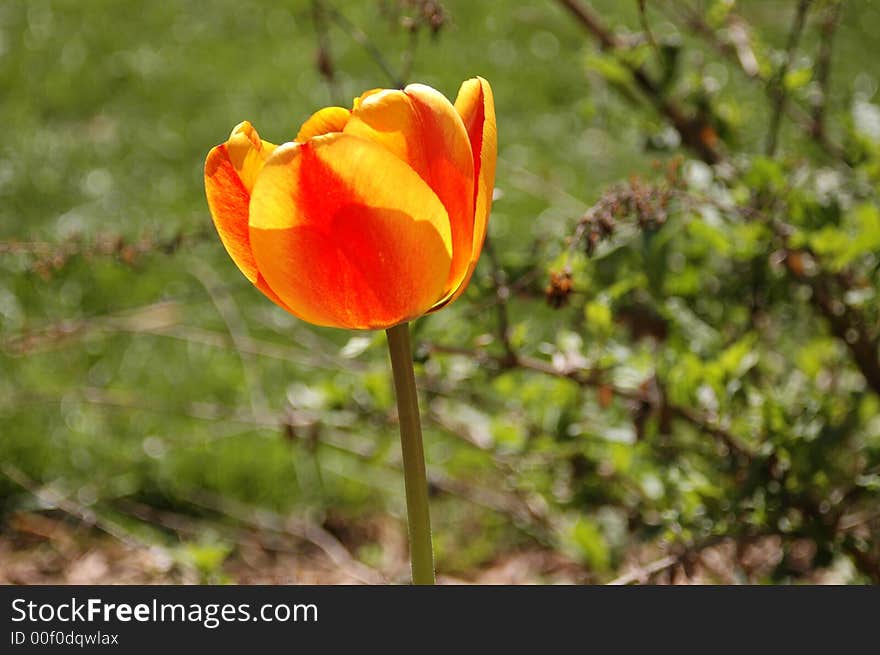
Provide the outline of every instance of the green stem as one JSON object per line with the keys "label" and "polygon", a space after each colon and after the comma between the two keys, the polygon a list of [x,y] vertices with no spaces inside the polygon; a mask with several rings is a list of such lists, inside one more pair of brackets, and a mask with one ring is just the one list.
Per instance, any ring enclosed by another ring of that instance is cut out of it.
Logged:
{"label": "green stem", "polygon": [[386,330],[396,393],[400,428],[406,497],[413,585],[423,585],[435,584],[428,498],[428,490],[417,394],[413,369],[411,344],[408,323],[403,323]]}

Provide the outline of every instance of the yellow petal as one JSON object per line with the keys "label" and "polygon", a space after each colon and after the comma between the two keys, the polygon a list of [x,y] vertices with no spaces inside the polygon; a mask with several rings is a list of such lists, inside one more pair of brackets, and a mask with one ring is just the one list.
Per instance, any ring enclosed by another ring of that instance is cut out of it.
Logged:
{"label": "yellow petal", "polygon": [[286,144],[277,150],[258,178],[250,203],[250,239],[257,265],[271,287],[295,315],[314,324],[353,329],[382,329],[419,316],[432,306],[443,293],[451,262],[452,239],[447,212],[438,198],[409,166],[375,143],[344,134],[331,134],[300,144]]}
{"label": "yellow petal", "polygon": [[274,302],[284,307],[283,303],[270,289],[258,270],[250,245],[248,223],[248,209],[253,181],[263,166],[265,158],[278,147],[262,140],[249,122],[244,122],[234,129],[228,141],[212,149],[206,159],[204,178],[207,199],[212,218],[221,240],[228,253],[245,277]]}
{"label": "yellow petal", "polygon": [[475,213],[472,248],[467,271],[461,284],[448,299],[441,301],[435,309],[438,309],[454,301],[464,292],[475,270],[485,239],[494,190],[497,153],[497,131],[493,93],[487,80],[477,77],[463,82],[455,103],[455,108],[461,117],[467,130],[474,156],[474,163],[476,180],[475,193]]}
{"label": "yellow petal", "polygon": [[326,107],[313,114],[311,117],[304,122],[297,135],[295,140],[300,143],[304,142],[313,137],[335,132],[341,132],[344,128],[350,116],[350,110],[340,107]]}
{"label": "yellow petal", "polygon": [[268,142],[261,140],[257,132],[249,121],[244,121],[234,128],[226,144],[231,164],[241,180],[246,190],[250,192],[253,187],[256,176],[262,168],[265,161],[272,153],[277,146]]}
{"label": "yellow petal", "polygon": [[375,88],[364,92],[358,97],[354,98],[353,103],[353,110],[355,110],[359,107],[360,103],[370,96],[384,91],[384,89],[379,88]]}
{"label": "yellow petal", "polygon": [[381,90],[364,94],[357,103],[344,132],[381,144],[410,166],[439,197],[449,215],[453,245],[453,260],[443,294],[445,296],[460,285],[468,268],[472,251],[474,223],[474,160],[464,123],[452,104],[441,93],[426,85],[414,84],[403,90]]}

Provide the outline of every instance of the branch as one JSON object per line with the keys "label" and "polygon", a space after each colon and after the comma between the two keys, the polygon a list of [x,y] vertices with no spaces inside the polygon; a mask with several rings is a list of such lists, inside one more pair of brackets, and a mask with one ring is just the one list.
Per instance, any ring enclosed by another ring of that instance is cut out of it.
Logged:
{"label": "branch", "polygon": [[655,575],[678,565],[682,562],[682,557],[678,555],[669,555],[642,566],[629,573],[620,576],[606,583],[609,586],[623,586],[632,584],[637,582],[641,584],[647,583]]}
{"label": "branch", "polygon": [[[827,322],[833,335],[844,343],[851,354],[854,362],[872,391],[880,397],[880,344],[876,338],[872,338],[865,324],[864,317],[837,298],[844,297],[849,286],[844,276],[831,276],[818,266],[818,260],[815,255],[807,250],[786,249],[784,263],[790,274],[811,289],[810,301]],[[816,272],[811,275],[805,273],[802,260],[805,256],[810,257],[817,262]],[[834,286],[840,287],[840,292],[835,295]]]}
{"label": "branch", "polygon": [[[772,99],[773,88],[768,79],[762,75],[757,60],[748,40],[748,34],[744,20],[739,17],[732,17],[728,22],[729,41],[723,41],[712,27],[705,22],[699,12],[689,7],[684,3],[674,0],[666,5],[670,12],[675,11],[676,17],[683,21],[696,35],[701,37],[720,54],[736,65],[748,79],[761,83],[764,92]],[[843,147],[831,140],[824,129],[818,129],[814,118],[798,105],[786,102],[784,106],[785,115],[799,125],[804,133],[812,136],[817,145],[833,158],[849,163],[849,159]]]}
{"label": "branch", "polygon": [[787,99],[787,93],[785,85],[785,78],[790,67],[794,52],[800,40],[805,23],[807,14],[812,0],[800,0],[793,21],[789,34],[783,60],[774,79],[770,82],[771,94],[774,100],[772,109],[770,125],[765,149],[765,153],[769,156],[774,156],[778,141],[778,134]]}
{"label": "branch", "polygon": [[844,539],[842,546],[843,551],[852,558],[853,562],[858,570],[869,578],[875,584],[880,584],[880,558],[872,556],[871,554],[860,549],[854,544],[850,540]]}
{"label": "branch", "polygon": [[[603,379],[605,371],[572,368],[560,369],[543,360],[517,354],[512,362],[507,356],[492,355],[485,351],[446,346],[439,344],[430,343],[424,345],[429,353],[451,354],[469,357],[477,361],[490,362],[502,369],[522,368],[551,376],[570,380],[579,386],[611,390],[612,395],[632,401],[658,403],[642,392],[623,388],[609,384]],[[722,444],[730,454],[749,462],[754,458],[754,454],[731,433],[716,425],[710,420],[687,408],[672,404],[661,394],[660,407],[654,407],[655,411],[665,409],[675,416],[685,421]]]}
{"label": "branch", "polygon": [[647,0],[637,0],[637,2],[639,17],[641,27],[647,41],[651,46],[655,52],[659,52],[657,44],[650,27],[647,16]]}
{"label": "branch", "polygon": [[[680,552],[662,557],[614,579],[606,584],[610,586],[622,586],[636,583],[643,584],[647,583],[658,574],[681,565],[687,565],[700,556],[703,551],[728,539],[724,536],[711,536],[699,542],[681,548]],[[740,537],[738,541],[749,542],[761,536],[756,534]]]}
{"label": "branch", "polygon": [[337,566],[353,577],[367,584],[383,584],[386,580],[381,573],[355,558],[339,540],[315,521],[288,517],[260,508],[251,506],[207,493],[202,492],[187,500],[194,504],[226,516],[242,524],[264,531],[274,532],[295,537],[315,545]]}
{"label": "branch", "polygon": [[814,102],[812,110],[813,123],[812,127],[813,135],[818,139],[823,139],[825,135],[825,113],[829,97],[831,64],[834,37],[840,20],[841,2],[833,2],[825,12],[820,24],[820,43],[815,68],[815,76],[820,92]]}
{"label": "branch", "polygon": [[326,8],[321,0],[312,0],[312,19],[316,35],[317,43],[316,59],[315,64],[319,73],[325,81],[332,102],[340,105],[344,102],[340,90],[335,72],[331,50],[331,45],[326,17]]}
{"label": "branch", "polygon": [[93,511],[82,506],[71,499],[49,484],[40,485],[17,467],[11,464],[5,463],[0,468],[0,473],[30,493],[48,508],[57,509],[74,518],[86,525],[95,527],[128,546],[144,546],[136,539],[120,525],[109,519],[100,516]]}
{"label": "branch", "polygon": [[[0,340],[0,352],[14,356],[26,356],[60,348],[79,341],[119,333],[159,336],[226,350],[234,345],[244,353],[293,363],[299,366],[337,370],[341,368],[355,370],[362,369],[364,365],[353,359],[346,359],[327,352],[321,344],[303,344],[298,348],[251,337],[239,336],[235,344],[227,334],[180,322],[185,298],[178,298],[149,304],[117,312],[80,319],[65,320],[18,333]],[[300,330],[296,336],[295,342],[304,341],[309,334],[307,330]]]}
{"label": "branch", "polygon": [[[664,95],[658,83],[656,83],[643,68],[621,59],[620,63],[629,70],[637,86],[660,114],[670,122],[679,134],[682,142],[707,164],[719,163],[723,158],[717,147],[717,137],[714,129],[701,113],[690,118],[679,105]],[[594,13],[578,0],[558,0],[558,2],[570,12],[593,38],[597,40],[602,50],[612,52],[623,49],[623,45],[613,32],[608,29]]]}
{"label": "branch", "polygon": [[[786,206],[764,207],[752,205],[738,210],[741,217],[746,220],[760,220],[767,224],[782,244],[782,263],[795,279],[810,289],[810,303],[827,322],[832,334],[844,343],[849,351],[856,366],[873,392],[880,395],[880,336],[871,335],[868,320],[863,313],[841,301],[853,288],[852,281],[854,275],[846,271],[833,273],[828,271],[822,264],[820,257],[809,247],[789,247],[789,241],[793,227],[771,217],[771,213],[785,212]],[[693,196],[701,202],[709,202],[722,212],[726,209],[709,198]]]}
{"label": "branch", "polygon": [[[542,508],[527,498],[517,489],[502,490],[496,485],[480,485],[451,477],[438,469],[429,467],[427,473],[429,482],[432,487],[476,505],[502,514],[512,519],[522,527],[524,531],[545,544],[553,544],[555,528],[550,518]],[[375,464],[376,452],[372,447],[362,448],[352,443],[351,434],[345,433],[334,434],[323,428],[315,435],[323,447],[328,447],[338,452]],[[424,418],[433,422],[445,432],[460,439],[467,444],[491,455],[499,467],[510,473],[510,466],[498,459],[491,449],[462,433],[460,426],[450,424],[446,417],[437,412],[427,411]],[[288,436],[297,439],[303,426],[309,423],[292,412],[282,424]],[[400,461],[384,461],[381,466],[399,473]]]}
{"label": "branch", "polygon": [[348,19],[333,6],[325,3],[325,8],[331,19],[351,38],[365,49],[371,58],[385,73],[394,87],[402,89],[406,86],[406,81],[395,72],[379,48],[369,37],[366,33]]}
{"label": "branch", "polygon": [[516,355],[510,340],[510,324],[507,305],[511,292],[504,279],[504,275],[494,249],[492,241],[487,237],[483,248],[488,257],[491,265],[495,299],[496,314],[498,323],[497,327],[499,338],[507,356],[511,361],[515,361]]}
{"label": "branch", "polygon": [[121,263],[134,267],[142,257],[160,253],[170,255],[180,251],[183,247],[215,237],[212,229],[202,229],[189,234],[178,232],[168,237],[160,237],[150,232],[144,232],[138,238],[131,240],[120,234],[104,233],[98,234],[89,241],[84,240],[77,234],[58,242],[5,240],[0,241],[0,254],[17,254],[28,258],[29,269],[45,279],[49,279],[55,271],[62,269],[72,258],[81,257],[87,260],[100,257],[116,257]]}

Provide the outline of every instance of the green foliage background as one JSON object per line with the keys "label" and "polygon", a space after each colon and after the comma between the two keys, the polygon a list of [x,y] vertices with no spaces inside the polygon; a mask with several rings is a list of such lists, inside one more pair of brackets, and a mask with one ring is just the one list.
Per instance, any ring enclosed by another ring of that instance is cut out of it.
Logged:
{"label": "green foliage background", "polygon": [[[608,581],[645,554],[685,556],[715,542],[777,538],[781,555],[756,581],[795,581],[834,568],[844,581],[880,581],[877,511],[880,494],[880,390],[868,384],[851,345],[865,337],[864,357],[877,363],[880,220],[876,196],[880,171],[880,8],[873,2],[843,2],[824,104],[828,134],[844,153],[830,156],[809,133],[784,116],[776,153],[764,152],[795,2],[690,3],[710,27],[724,33],[734,12],[748,22],[760,80],[751,79],[662,3],[646,3],[653,46],[643,34],[638,1],[588,3],[628,46],[604,53],[558,2],[449,2],[439,35],[419,27],[410,77],[454,96],[461,81],[478,73],[493,83],[499,126],[498,198],[490,221],[490,246],[466,295],[452,307],[415,324],[429,463],[438,489],[432,504],[439,571],[464,577],[507,552],[541,545],[582,565],[585,580]],[[364,517],[404,512],[385,335],[346,333],[304,325],[267,301],[238,274],[213,232],[203,195],[203,156],[245,118],[270,142],[288,141],[311,111],[393,83],[352,32],[324,16],[335,78],[329,85],[315,66],[316,30],[312,4],[214,0],[210,3],[12,0],[0,6],[0,241],[0,511],[42,508],[22,480],[52,489],[146,542],[181,546],[212,570],[235,546],[210,533],[178,534],[131,515],[133,503],[202,519],[231,504],[356,523]],[[713,167],[699,160],[633,83],[634,65],[661,81],[659,93],[709,121],[726,159]],[[337,2],[335,6],[401,72],[411,36],[399,23],[419,3]],[[789,105],[812,110],[822,93],[816,69],[822,17],[836,5],[815,1],[781,82]],[[614,216],[615,230],[589,257],[575,235],[580,219],[603,194],[626,205]],[[550,272],[569,271],[575,290],[558,309],[543,299]],[[356,555],[371,564],[381,561],[382,540],[360,540]],[[817,269],[829,275],[827,312],[820,306]],[[641,188],[652,212],[625,202]],[[679,171],[670,188],[663,175],[670,161]],[[808,562],[788,556],[806,542]],[[854,318],[837,334],[832,316]],[[664,188],[672,195],[657,216]]]}

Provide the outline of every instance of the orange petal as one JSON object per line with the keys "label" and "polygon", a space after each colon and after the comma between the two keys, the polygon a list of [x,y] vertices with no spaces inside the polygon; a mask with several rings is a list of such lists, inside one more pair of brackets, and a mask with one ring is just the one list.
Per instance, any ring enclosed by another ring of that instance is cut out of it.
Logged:
{"label": "orange petal", "polygon": [[207,156],[205,167],[205,188],[209,207],[214,223],[222,242],[230,256],[246,278],[277,304],[285,306],[268,286],[259,272],[251,250],[248,226],[248,208],[253,181],[262,168],[266,158],[277,146],[261,140],[249,122],[243,122],[234,129],[227,142],[213,148]]}
{"label": "orange petal", "polygon": [[487,80],[477,77],[463,82],[455,103],[455,108],[461,116],[468,133],[474,158],[475,175],[477,182],[474,192],[475,198],[475,213],[472,248],[470,256],[468,269],[460,285],[449,298],[439,303],[434,309],[438,309],[454,301],[464,292],[473,274],[483,246],[493,197],[497,154],[497,132],[493,93]]}
{"label": "orange petal", "polygon": [[335,132],[341,132],[350,118],[350,110],[340,107],[326,107],[311,115],[311,117],[304,122],[297,135],[295,140],[300,143],[304,142],[313,137]]}
{"label": "orange petal", "polygon": [[301,144],[285,144],[271,157],[257,180],[250,206],[250,238],[256,262],[269,284],[295,315],[314,324],[355,329],[383,329],[421,315],[435,303],[444,290],[451,262],[452,239],[447,212],[434,192],[406,164],[375,143],[344,134],[329,134]]}
{"label": "orange petal", "polygon": [[474,205],[474,160],[465,126],[452,104],[439,92],[425,85],[413,84],[402,90],[370,91],[359,99],[343,132],[381,144],[410,166],[433,190],[446,208],[451,223],[453,260],[442,296],[445,296],[461,284],[469,265],[473,243]]}

